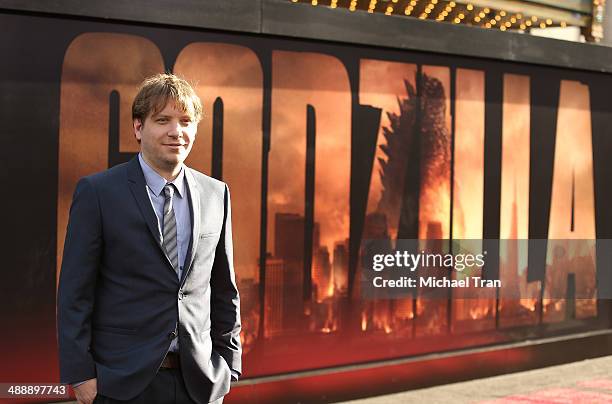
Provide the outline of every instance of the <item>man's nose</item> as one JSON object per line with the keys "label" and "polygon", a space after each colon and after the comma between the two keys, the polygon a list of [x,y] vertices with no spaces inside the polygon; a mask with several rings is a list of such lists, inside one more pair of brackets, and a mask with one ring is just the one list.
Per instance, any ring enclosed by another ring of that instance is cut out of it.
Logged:
{"label": "man's nose", "polygon": [[179,121],[172,123],[169,131],[168,134],[173,137],[178,137],[182,136],[182,127]]}

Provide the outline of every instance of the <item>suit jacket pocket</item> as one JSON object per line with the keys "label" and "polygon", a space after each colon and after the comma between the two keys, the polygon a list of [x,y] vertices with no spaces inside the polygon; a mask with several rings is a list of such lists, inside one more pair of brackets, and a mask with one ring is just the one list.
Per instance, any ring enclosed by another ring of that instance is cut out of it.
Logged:
{"label": "suit jacket pocket", "polygon": [[95,331],[114,334],[133,335],[137,333],[137,329],[132,329],[115,327],[96,325],[93,328]]}
{"label": "suit jacket pocket", "polygon": [[215,237],[219,236],[220,232],[208,232],[206,233],[201,233],[199,237],[201,239]]}

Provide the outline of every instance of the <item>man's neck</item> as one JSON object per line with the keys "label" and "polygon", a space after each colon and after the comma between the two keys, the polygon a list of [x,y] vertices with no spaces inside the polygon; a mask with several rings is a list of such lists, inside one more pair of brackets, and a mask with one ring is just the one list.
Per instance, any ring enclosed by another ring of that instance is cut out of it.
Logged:
{"label": "man's neck", "polygon": [[169,182],[173,181],[179,174],[183,165],[181,164],[176,165],[178,166],[159,167],[156,165],[142,153],[141,154],[143,159],[151,169],[152,169],[164,179]]}

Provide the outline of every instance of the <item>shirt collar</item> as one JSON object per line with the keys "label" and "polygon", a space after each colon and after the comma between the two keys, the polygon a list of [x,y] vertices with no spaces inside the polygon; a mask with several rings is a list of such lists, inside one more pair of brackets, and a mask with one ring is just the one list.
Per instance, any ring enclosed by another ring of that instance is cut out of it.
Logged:
{"label": "shirt collar", "polygon": [[[166,179],[159,175],[154,169],[149,166],[143,158],[141,152],[138,155],[139,162],[143,172],[147,186],[151,189],[156,196],[159,196],[163,190],[164,186],[169,183]],[[175,185],[179,197],[183,198],[185,191],[185,170],[183,164],[178,175],[171,183]]]}

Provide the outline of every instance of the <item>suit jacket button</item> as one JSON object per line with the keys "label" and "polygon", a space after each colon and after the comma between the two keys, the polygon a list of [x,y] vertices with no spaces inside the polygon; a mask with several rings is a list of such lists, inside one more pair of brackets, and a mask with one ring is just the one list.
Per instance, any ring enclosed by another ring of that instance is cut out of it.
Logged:
{"label": "suit jacket button", "polygon": [[182,300],[184,298],[184,294],[183,291],[179,291],[178,298],[180,300]]}
{"label": "suit jacket button", "polygon": [[171,331],[173,332],[169,333],[169,339],[173,339],[177,337],[177,333],[175,331]]}

